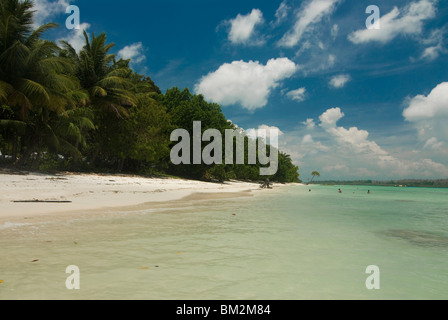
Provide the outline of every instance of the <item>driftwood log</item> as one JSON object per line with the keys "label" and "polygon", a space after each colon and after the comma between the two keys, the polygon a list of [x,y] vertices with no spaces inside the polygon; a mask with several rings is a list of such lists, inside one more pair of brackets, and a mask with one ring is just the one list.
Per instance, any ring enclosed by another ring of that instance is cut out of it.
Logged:
{"label": "driftwood log", "polygon": [[16,201],[11,201],[14,203],[72,203],[72,201],[65,201],[47,200],[18,200]]}

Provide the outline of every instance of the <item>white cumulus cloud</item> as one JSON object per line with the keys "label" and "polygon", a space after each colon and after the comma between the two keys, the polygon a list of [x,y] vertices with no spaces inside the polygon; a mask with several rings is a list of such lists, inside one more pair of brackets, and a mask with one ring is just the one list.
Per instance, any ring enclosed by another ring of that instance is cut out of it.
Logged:
{"label": "white cumulus cloud", "polygon": [[[448,175],[448,167],[444,164],[435,162],[431,159],[426,158],[415,159],[399,157],[392,154],[384,149],[371,139],[368,131],[360,129],[356,127],[346,128],[337,126],[337,122],[345,115],[339,108],[332,108],[323,113],[320,117],[321,122],[320,127],[336,142],[328,152],[333,156],[328,159],[337,158],[343,160],[362,176],[367,176],[371,173],[380,172],[384,175],[395,177],[413,177],[418,176],[432,178]],[[432,139],[427,142],[426,147],[431,148],[443,146],[437,139]]]}
{"label": "white cumulus cloud", "polygon": [[352,78],[348,75],[346,75],[342,74],[344,75],[339,75],[332,77],[329,83],[332,87],[337,88],[343,88],[351,79]]}
{"label": "white cumulus cloud", "polygon": [[85,38],[83,33],[85,29],[88,35],[89,32],[87,30],[91,27],[90,24],[86,23],[81,23],[80,25],[80,29],[76,29],[70,30],[69,31],[68,35],[64,38],[58,40],[64,40],[68,42],[77,52],[81,51],[85,44]]}
{"label": "white cumulus cloud", "polygon": [[305,121],[301,123],[309,129],[311,129],[315,128],[316,124],[315,125],[314,119],[310,118]]}
{"label": "white cumulus cloud", "polygon": [[369,141],[369,133],[365,130],[361,130],[356,127],[352,127],[348,129],[341,127],[337,127],[337,122],[345,116],[340,108],[332,108],[323,113],[319,118],[321,122],[320,126],[323,128],[341,143],[348,145],[353,150],[357,153],[371,153],[377,156],[388,156],[387,152],[383,150],[373,141]]}
{"label": "white cumulus cloud", "polygon": [[404,110],[403,114],[406,120],[411,121],[416,121],[435,118],[440,117],[448,118],[448,82],[443,82],[435,87],[428,96],[423,95],[419,95],[409,100],[409,106]]}
{"label": "white cumulus cloud", "polygon": [[308,151],[313,152],[313,154],[317,153],[316,151],[326,152],[330,149],[319,141],[315,141],[311,134],[306,134],[303,138],[301,143],[301,147],[304,149],[308,149]]}
{"label": "white cumulus cloud", "polygon": [[[250,14],[244,15],[238,14],[236,18],[227,21],[230,25],[230,29],[228,37],[231,43],[236,44],[248,44],[252,39],[255,32],[256,26],[264,23],[263,13],[258,9],[253,9]],[[260,41],[256,42],[257,43],[263,43]]]}
{"label": "white cumulus cloud", "polygon": [[34,23],[35,27],[37,27],[47,23],[52,22],[51,19],[58,15],[62,15],[66,13],[66,8],[70,5],[69,1],[65,0],[57,0],[53,1],[47,0],[34,0],[34,7],[33,10],[37,11],[34,15]]}
{"label": "white cumulus cloud", "polygon": [[411,3],[403,8],[394,7],[394,9],[380,18],[380,29],[369,29],[363,28],[352,33],[347,37],[350,41],[356,44],[371,42],[388,43],[398,36],[403,35],[417,35],[422,33],[424,21],[435,17],[436,11],[436,5],[437,1],[433,0],[419,0]]}
{"label": "white cumulus cloud", "polygon": [[324,112],[319,118],[321,122],[320,126],[326,128],[335,127],[337,122],[342,118],[344,117],[344,113],[342,112],[340,108],[331,108]]}
{"label": "white cumulus cloud", "polygon": [[146,57],[144,53],[144,48],[142,43],[138,42],[125,47],[121,49],[118,53],[118,57],[123,59],[126,60],[131,59],[133,63],[138,64],[146,60]]}
{"label": "white cumulus cloud", "polygon": [[426,148],[430,146],[434,149],[443,147],[448,141],[448,82],[443,82],[438,85],[427,95],[418,95],[406,101],[407,106],[403,112],[403,115],[406,120],[414,124],[419,134],[419,138],[427,143],[425,144]]}
{"label": "white cumulus cloud", "polygon": [[[345,127],[338,124],[345,115],[340,108],[330,108],[321,114],[317,123],[311,118],[301,124],[306,125],[291,131],[285,131],[282,140],[284,144],[283,150],[290,154],[295,163],[300,166],[302,174],[316,170],[324,174],[329,179],[388,179],[411,178],[433,178],[448,177],[448,167],[444,155],[448,155],[447,143],[438,137],[430,136],[427,140],[422,140],[421,149],[410,148],[402,145],[390,149],[382,147],[371,135],[368,131],[356,126]],[[440,152],[440,148],[445,148],[446,153]]]}
{"label": "white cumulus cloud", "polygon": [[287,58],[270,59],[265,66],[257,61],[251,61],[247,62],[241,61],[236,61],[224,64],[215,71],[205,76],[196,84],[195,89],[196,93],[201,94],[208,100],[218,103],[224,106],[239,104],[244,108],[251,111],[266,106],[272,90],[279,86],[280,82],[292,76],[298,68],[296,64]]}

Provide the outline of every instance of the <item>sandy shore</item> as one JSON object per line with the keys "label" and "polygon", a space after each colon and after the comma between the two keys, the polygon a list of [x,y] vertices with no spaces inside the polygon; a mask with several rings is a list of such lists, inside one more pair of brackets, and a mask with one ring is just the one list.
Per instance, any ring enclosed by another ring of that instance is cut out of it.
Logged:
{"label": "sandy shore", "polygon": [[[183,198],[192,201],[208,199],[229,198],[244,196],[250,196],[255,192],[264,192],[259,188],[259,184],[239,182],[228,182],[224,184],[210,183],[178,179],[160,179],[135,176],[85,174],[67,174],[50,175],[34,173],[29,173],[24,175],[8,174],[0,174],[0,219],[33,217],[40,215],[50,215],[58,213],[122,208],[135,206],[149,203],[162,204],[166,208]],[[44,201],[40,203],[24,202],[20,201],[36,201]]]}

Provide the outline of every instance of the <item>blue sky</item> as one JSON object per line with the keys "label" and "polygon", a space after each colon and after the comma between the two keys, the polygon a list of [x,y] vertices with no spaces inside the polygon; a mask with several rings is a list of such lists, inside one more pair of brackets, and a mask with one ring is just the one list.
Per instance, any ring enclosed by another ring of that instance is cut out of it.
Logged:
{"label": "blue sky", "polygon": [[[225,115],[241,128],[275,127],[281,131],[280,148],[290,154],[301,169],[302,179],[306,180],[314,169],[320,171],[324,179],[448,178],[448,31],[448,3],[441,0],[376,0],[367,2],[351,0],[258,1],[208,0],[123,1],[101,0],[35,0],[38,10],[36,24],[58,22],[61,27],[47,35],[54,40],[66,39],[76,47],[82,43],[79,31],[65,29],[65,7],[71,3],[80,7],[82,27],[89,32],[107,32],[109,41],[116,44],[114,53],[125,58],[133,58],[135,70],[150,76],[163,91],[175,86],[203,94],[207,100],[221,104]],[[367,30],[366,21],[370,15],[365,9],[372,4],[380,8],[380,30]]]}

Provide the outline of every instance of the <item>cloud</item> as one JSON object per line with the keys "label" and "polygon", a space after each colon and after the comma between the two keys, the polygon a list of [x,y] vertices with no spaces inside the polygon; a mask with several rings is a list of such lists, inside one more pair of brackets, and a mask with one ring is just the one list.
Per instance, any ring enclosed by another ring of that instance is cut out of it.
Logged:
{"label": "cloud", "polygon": [[260,125],[258,129],[261,130],[271,131],[275,131],[279,133],[278,134],[279,136],[284,134],[278,127],[274,126],[270,126],[263,124],[264,125]]}
{"label": "cloud", "polygon": [[[336,60],[336,56],[332,54],[331,53],[328,57],[328,67],[332,67],[335,63]],[[324,66],[321,68],[325,69],[326,67]]]}
{"label": "cloud", "polygon": [[270,126],[263,124],[258,127],[258,129],[252,128],[247,130],[243,130],[247,136],[248,137],[255,140],[258,138],[263,138],[266,142],[267,143],[277,148],[279,147],[279,137],[284,135],[284,131],[283,133],[278,127],[274,126]]}
{"label": "cloud", "polygon": [[85,44],[85,40],[84,33],[83,35],[84,29],[88,34],[88,30],[91,26],[90,24],[86,23],[81,23],[80,25],[80,29],[77,29],[69,30],[68,36],[64,38],[57,40],[59,41],[64,40],[68,42],[77,52],[81,51]]}
{"label": "cloud", "polygon": [[[320,117],[321,122],[320,127],[335,141],[328,153],[331,157],[326,159],[323,164],[336,158],[338,162],[351,168],[357,174],[366,177],[370,174],[381,175],[394,178],[401,177],[423,177],[432,178],[448,175],[448,168],[445,164],[438,163],[426,157],[422,159],[400,158],[383,149],[374,141],[369,138],[369,132],[356,127],[346,128],[337,126],[337,122],[345,115],[339,108],[332,108],[323,113]],[[433,139],[427,143],[427,147],[437,146],[441,146],[440,141]],[[326,166],[331,166],[328,162]]]}
{"label": "cloud", "polygon": [[280,5],[275,14],[276,20],[276,21],[272,23],[273,26],[277,26],[283,22],[287,17],[291,8],[287,5],[287,0],[284,0]]}
{"label": "cloud", "polygon": [[369,132],[365,130],[361,130],[356,127],[352,127],[348,129],[341,127],[331,127],[327,128],[327,132],[337,139],[339,142],[344,144],[350,147],[355,153],[362,154],[370,154],[379,157],[380,160],[389,160],[391,159],[386,151],[385,151],[375,142],[369,140]]}
{"label": "cloud", "polygon": [[421,56],[420,59],[427,60],[431,61],[437,59],[440,55],[445,53],[448,51],[445,47],[445,35],[448,29],[445,25],[445,27],[438,29],[433,30],[429,36],[421,40],[422,44],[426,47]]}
{"label": "cloud", "polygon": [[122,59],[127,60],[132,59],[131,63],[134,64],[139,64],[146,60],[146,57],[144,53],[144,48],[142,43],[138,42],[125,47],[118,52],[117,56]]}
{"label": "cloud", "polygon": [[425,142],[424,149],[431,149],[438,150],[444,147],[445,143],[443,142],[437,141],[439,140],[435,137],[433,137],[429,139]]}
{"label": "cloud", "polygon": [[303,102],[306,98],[306,88],[302,87],[304,88],[298,88],[300,89],[290,91],[286,94],[289,99],[299,102]]}
{"label": "cloud", "polygon": [[315,40],[305,40],[295,54],[294,59],[301,61],[301,71],[305,77],[306,76],[311,73],[317,73],[321,71],[326,71],[332,68],[336,63],[338,59],[335,54],[329,52],[328,50],[332,49],[331,44]]}
{"label": "cloud", "polygon": [[421,56],[421,59],[434,60],[439,57],[440,53],[441,53],[444,51],[442,46],[440,45],[435,46],[429,47],[425,49]]}
{"label": "cloud", "polygon": [[195,89],[196,93],[201,94],[208,100],[218,103],[224,106],[239,104],[244,108],[251,111],[261,108],[267,105],[269,97],[273,89],[279,86],[281,81],[290,77],[296,72],[298,68],[296,64],[287,58],[270,59],[265,66],[256,61],[251,61],[247,62],[241,61],[236,61],[224,64],[215,71],[205,76],[196,84]]}
{"label": "cloud", "polygon": [[426,142],[425,146],[427,147],[431,146],[441,148],[445,145],[443,142],[448,142],[448,126],[446,125],[448,122],[448,82],[444,82],[437,85],[427,96],[423,95],[418,95],[412,98],[408,98],[405,102],[407,105],[403,112],[405,120],[414,124],[418,131],[419,137],[422,141]]}
{"label": "cloud", "polygon": [[306,134],[302,140],[302,144],[312,144],[314,142],[312,136],[313,135],[307,134],[307,136]]}
{"label": "cloud", "polygon": [[315,128],[316,124],[315,125],[314,119],[308,118],[310,119],[308,119],[305,121],[301,123],[309,129],[311,129]]}
{"label": "cloud", "polygon": [[52,22],[51,19],[58,15],[62,15],[66,13],[66,8],[71,4],[66,0],[57,0],[53,1],[47,0],[34,0],[34,7],[33,9],[37,11],[34,15],[34,27],[38,27],[46,23]]}
{"label": "cloud", "polygon": [[357,153],[372,153],[378,156],[387,156],[387,152],[383,150],[374,142],[368,140],[369,134],[366,130],[360,130],[356,127],[352,127],[348,129],[336,126],[337,122],[345,116],[340,108],[332,108],[324,112],[319,118],[321,122],[319,126],[323,128],[341,143],[343,143],[351,147],[351,149]]}
{"label": "cloud", "polygon": [[333,13],[336,7],[340,0],[311,0],[304,4],[301,9],[297,14],[297,19],[295,24],[293,28],[286,33],[278,43],[279,46],[286,47],[293,47],[297,45],[302,38],[305,33],[311,29],[317,23],[321,21],[324,17],[329,15]]}
{"label": "cloud", "polygon": [[333,77],[332,77],[329,83],[332,87],[337,88],[343,88],[351,79],[352,78],[348,75],[338,75]]}
{"label": "cloud", "polygon": [[322,170],[323,173],[333,174],[336,172],[341,172],[345,174],[346,174],[350,173],[350,169],[344,164],[340,164],[340,163],[338,164],[325,166]]}
{"label": "cloud", "polygon": [[[34,0],[34,6],[33,10],[35,10],[34,19],[34,27],[36,28],[44,24],[49,23],[59,15],[64,15],[68,16],[66,12],[67,7],[70,6],[73,1],[65,0]],[[88,29],[92,26],[88,23],[81,23],[79,29],[68,30],[64,28],[67,32],[66,36],[57,40],[56,42],[63,40],[67,41],[78,52],[84,47],[85,43],[85,39],[83,33],[83,31]]]}
{"label": "cloud", "polygon": [[338,35],[339,31],[339,26],[336,24],[334,24],[331,30],[331,35],[333,39],[336,39]]}
{"label": "cloud", "polygon": [[331,108],[333,109],[329,109],[322,114],[319,118],[321,122],[320,126],[324,128],[326,128],[335,127],[337,122],[342,118],[344,117],[344,113],[342,112],[340,108]]}
{"label": "cloud", "polygon": [[266,132],[266,136],[269,138],[271,133],[278,135],[276,136],[281,136],[285,134],[277,127],[275,126],[270,126],[263,124],[258,127],[258,129],[250,129],[246,130],[247,134],[251,137],[261,136],[260,135],[260,130],[264,130]]}
{"label": "cloud", "polygon": [[421,120],[431,119],[441,117],[448,118],[448,82],[443,82],[435,87],[428,96],[420,95],[408,100],[409,106],[404,110],[403,115],[406,120],[413,122]]}
{"label": "cloud", "polygon": [[424,21],[435,17],[436,10],[435,6],[438,1],[432,0],[422,0],[413,2],[401,9],[394,7],[394,9],[381,17],[380,23],[381,27],[380,29],[361,29],[349,34],[348,39],[355,44],[371,42],[387,43],[391,41],[395,38],[401,35],[416,35],[421,34]]}
{"label": "cloud", "polygon": [[316,142],[313,138],[311,134],[306,134],[303,138],[301,143],[303,148],[310,150],[313,154],[316,154],[318,152],[312,152],[314,151],[321,151],[325,152],[329,150],[329,148],[321,143],[320,141]]}
{"label": "cloud", "polygon": [[256,26],[264,23],[263,13],[258,9],[253,9],[251,13],[244,15],[238,14],[236,18],[226,21],[226,23],[230,24],[230,29],[229,33],[228,38],[232,44],[256,44],[258,45],[264,42],[261,40],[253,41],[254,32]]}
{"label": "cloud", "polygon": [[[446,142],[434,136],[422,142],[422,149],[401,145],[389,150],[384,148],[373,139],[368,131],[356,126],[346,127],[338,125],[339,121],[345,116],[340,108],[330,108],[320,115],[317,127],[313,118],[301,123],[306,126],[299,127],[292,131],[285,131],[281,141],[281,149],[291,155],[294,163],[300,167],[302,175],[317,170],[324,174],[326,179],[389,179],[412,178],[426,178],[430,179],[448,177]],[[440,153],[440,148],[445,148],[446,153]],[[311,135],[309,128],[313,129]]]}

